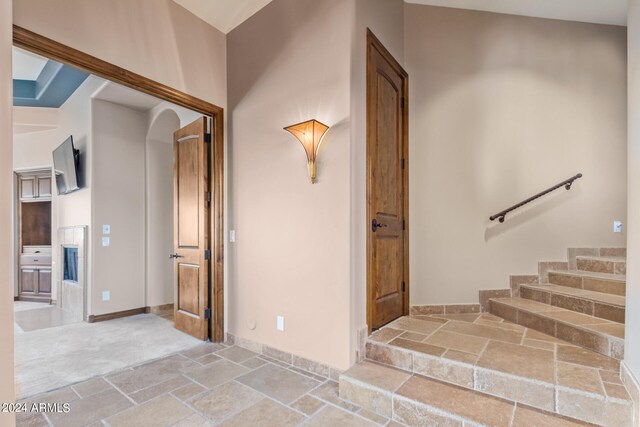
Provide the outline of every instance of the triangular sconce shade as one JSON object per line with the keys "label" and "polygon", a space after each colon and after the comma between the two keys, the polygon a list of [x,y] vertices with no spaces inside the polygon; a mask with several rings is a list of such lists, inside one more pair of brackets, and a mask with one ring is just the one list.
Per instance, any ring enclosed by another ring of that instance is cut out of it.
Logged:
{"label": "triangular sconce shade", "polygon": [[287,131],[294,135],[301,143],[306,152],[310,177],[312,183],[315,183],[316,177],[316,158],[318,150],[329,127],[315,120],[310,120],[284,128]]}

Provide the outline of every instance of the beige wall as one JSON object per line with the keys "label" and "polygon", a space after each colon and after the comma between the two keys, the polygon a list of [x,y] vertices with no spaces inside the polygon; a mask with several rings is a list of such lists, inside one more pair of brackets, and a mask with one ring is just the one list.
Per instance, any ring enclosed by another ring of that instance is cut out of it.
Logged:
{"label": "beige wall", "polygon": [[637,119],[640,113],[640,0],[630,0],[628,12],[628,112],[628,212],[629,229],[627,246],[629,263],[627,269],[627,300],[625,338],[625,355],[624,362],[636,379],[640,379],[640,266],[637,261],[640,255],[640,124]]}
{"label": "beige wall", "polygon": [[[0,402],[13,402],[15,394],[14,385],[13,328],[13,246],[12,211],[13,190],[12,167],[12,78],[11,74],[12,54],[12,34],[11,29],[12,1],[0,1],[0,61],[3,65],[0,69],[0,242],[4,242],[0,246],[0,365],[2,372],[0,376]],[[0,424],[10,427],[15,425],[15,414],[0,412]]]}
{"label": "beige wall", "polygon": [[[147,113],[106,101],[92,99],[92,226],[90,242],[93,255],[90,259],[92,265],[91,314],[97,315],[145,307],[144,281],[145,282],[145,151],[147,127]],[[102,246],[102,225],[110,225],[110,246]],[[103,301],[103,291],[110,291],[110,301]]]}
{"label": "beige wall", "polygon": [[[625,246],[626,233],[613,234],[613,220],[626,221],[626,28],[620,27],[548,20],[406,4],[405,13],[405,57],[410,79],[410,176],[411,304],[468,303],[478,302],[478,288],[507,288],[509,274],[536,273],[538,260],[566,260],[566,247]],[[488,216],[579,172],[585,175],[570,192],[559,191],[509,217],[504,224],[489,223]]]}
{"label": "beige wall", "polygon": [[198,18],[171,0],[154,0],[151,5],[148,0],[36,0],[14,0],[14,23],[102,59],[220,106],[226,107],[226,54],[225,35]]}
{"label": "beige wall", "polygon": [[[228,34],[229,117],[231,130],[229,136],[230,197],[229,228],[237,230],[237,242],[229,244],[229,331],[238,336],[256,341],[342,369],[349,367],[350,275],[350,44],[354,3],[342,0],[276,0]],[[318,182],[312,186],[307,172],[306,157],[298,141],[281,128],[314,118],[332,127],[319,151]],[[276,315],[285,315],[285,332],[276,331]],[[248,326],[255,320],[257,325],[254,331]]]}
{"label": "beige wall", "polygon": [[173,229],[174,223],[173,208],[173,133],[180,128],[180,120],[177,114],[171,109],[165,109],[154,118],[148,130],[146,140],[146,194],[147,210],[146,214],[147,246],[147,256],[146,305],[152,307],[167,304],[174,302],[174,263],[167,255],[173,252],[174,240]]}

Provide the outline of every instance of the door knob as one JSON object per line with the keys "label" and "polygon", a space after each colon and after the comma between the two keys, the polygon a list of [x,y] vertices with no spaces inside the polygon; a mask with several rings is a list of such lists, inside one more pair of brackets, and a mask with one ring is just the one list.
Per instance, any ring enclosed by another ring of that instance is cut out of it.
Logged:
{"label": "door knob", "polygon": [[373,219],[372,222],[372,231],[375,232],[379,228],[387,227],[387,225],[382,223],[378,223],[376,219]]}
{"label": "door knob", "polygon": [[169,257],[171,259],[184,258],[184,256],[182,256],[176,253],[172,254],[170,254]]}

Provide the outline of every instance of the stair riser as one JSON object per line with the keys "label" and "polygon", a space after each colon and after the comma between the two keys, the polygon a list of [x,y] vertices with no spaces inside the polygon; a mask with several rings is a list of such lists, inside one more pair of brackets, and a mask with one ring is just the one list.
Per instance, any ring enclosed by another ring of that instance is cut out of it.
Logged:
{"label": "stair riser", "polygon": [[577,269],[583,271],[597,272],[602,273],[617,274],[622,275],[626,274],[626,261],[608,261],[589,259],[577,258]]}
{"label": "stair riser", "polygon": [[586,330],[573,325],[545,317],[539,314],[520,309],[496,302],[492,300],[489,305],[490,313],[526,327],[555,337],[575,345],[583,347],[604,355],[618,360],[622,360],[624,355],[624,339],[605,335]]}
{"label": "stair riser", "polygon": [[[429,406],[407,397],[342,375],[340,379],[340,397],[373,412],[409,426],[444,425],[449,426],[478,425],[479,420],[470,419],[441,408]],[[536,399],[548,401],[540,409],[579,420],[605,426],[616,426],[630,425],[631,413],[630,402],[606,400],[586,393],[577,393],[569,389],[549,387]],[[480,379],[477,391],[502,398],[509,402],[518,402],[519,400],[508,397],[501,393],[492,392],[490,385],[499,384],[503,390],[519,395],[540,393],[541,390],[529,388],[536,385],[533,381],[528,384],[514,382],[514,378],[506,375],[500,376],[485,376],[490,371],[482,370],[478,375]]]}
{"label": "stair riser", "polygon": [[549,273],[549,283],[564,286],[617,295],[625,296],[626,292],[626,286],[625,282],[594,278],[555,273]]}
{"label": "stair riser", "polygon": [[617,306],[602,303],[577,297],[554,293],[539,289],[531,288],[525,286],[520,288],[520,295],[522,298],[536,301],[554,306],[563,308],[577,312],[620,323],[625,323],[625,309]]}

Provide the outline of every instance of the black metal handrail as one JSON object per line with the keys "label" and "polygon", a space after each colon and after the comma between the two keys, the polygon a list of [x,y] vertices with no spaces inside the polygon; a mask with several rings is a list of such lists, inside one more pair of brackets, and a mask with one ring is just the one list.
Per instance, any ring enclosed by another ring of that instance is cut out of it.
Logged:
{"label": "black metal handrail", "polygon": [[573,182],[583,176],[580,172],[578,174],[553,186],[548,189],[533,196],[494,215],[489,218],[492,222],[493,221],[498,218],[500,223],[503,223],[507,214],[512,211],[521,207],[563,186],[564,186],[566,190],[570,190]]}

